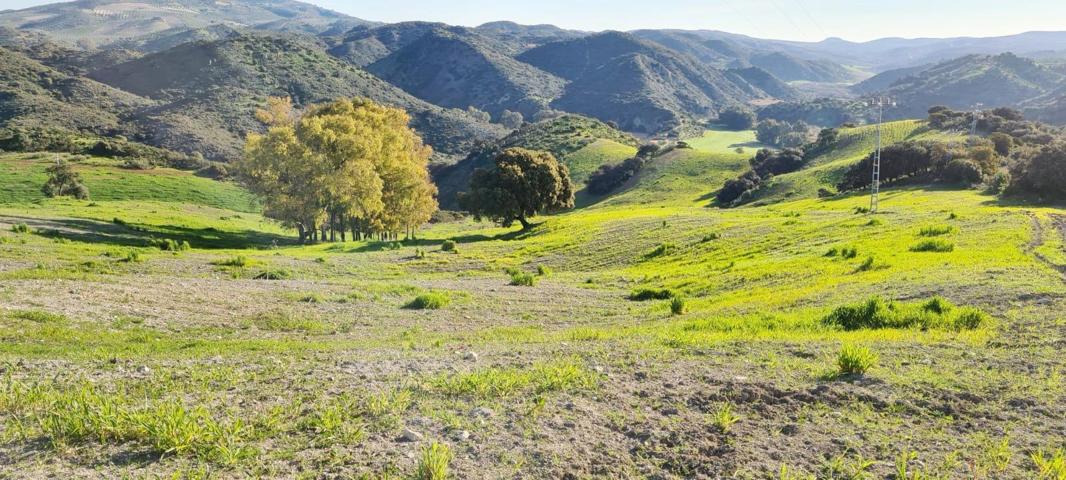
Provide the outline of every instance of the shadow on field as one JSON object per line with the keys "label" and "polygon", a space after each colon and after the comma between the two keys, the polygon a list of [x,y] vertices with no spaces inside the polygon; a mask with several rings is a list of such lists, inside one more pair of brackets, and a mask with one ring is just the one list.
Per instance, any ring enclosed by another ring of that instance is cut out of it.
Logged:
{"label": "shadow on field", "polygon": [[169,239],[179,242],[188,242],[193,248],[210,249],[242,249],[260,246],[296,244],[295,238],[249,230],[235,231],[223,231],[212,228],[198,229],[168,225],[142,225],[127,223],[104,222],[96,220],[67,218],[50,219],[16,216],[0,216],[0,222],[15,224],[26,224],[36,234],[51,238],[58,238],[87,243],[98,243],[132,247],[150,246],[153,239]]}

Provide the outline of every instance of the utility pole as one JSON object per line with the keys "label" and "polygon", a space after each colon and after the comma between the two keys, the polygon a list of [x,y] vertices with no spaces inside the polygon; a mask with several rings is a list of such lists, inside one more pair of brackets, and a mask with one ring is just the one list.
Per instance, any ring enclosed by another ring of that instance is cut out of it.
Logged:
{"label": "utility pole", "polygon": [[882,143],[882,131],[883,115],[884,97],[878,97],[878,115],[877,138],[877,148],[873,164],[872,178],[871,203],[870,212],[873,214],[877,213],[879,205],[880,175]]}

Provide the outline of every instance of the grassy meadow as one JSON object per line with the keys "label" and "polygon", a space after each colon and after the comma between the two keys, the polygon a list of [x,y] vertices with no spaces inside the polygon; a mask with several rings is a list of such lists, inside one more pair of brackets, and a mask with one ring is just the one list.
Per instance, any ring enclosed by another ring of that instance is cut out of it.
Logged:
{"label": "grassy meadow", "polygon": [[[105,159],[82,159],[75,164],[92,194],[92,200],[46,199],[38,192],[51,156],[0,154],[0,478],[718,478],[785,479],[1066,478],[1066,356],[1066,208],[1014,203],[977,191],[914,186],[885,189],[877,216],[863,213],[870,200],[862,194],[818,198],[817,189],[831,186],[846,166],[868,153],[874,140],[868,126],[842,131],[841,148],[816,159],[809,168],[776,178],[753,204],[735,209],[717,209],[713,192],[745,169],[758,146],[753,133],[713,131],[657,158],[612,197],[581,199],[577,210],[539,219],[528,233],[465,220],[429,225],[414,241],[295,245],[295,234],[259,216],[255,200],[237,186],[169,170],[127,170]],[[629,146],[602,139],[566,157],[577,178],[636,152]],[[933,136],[919,122],[895,122],[886,127],[891,142]]]}

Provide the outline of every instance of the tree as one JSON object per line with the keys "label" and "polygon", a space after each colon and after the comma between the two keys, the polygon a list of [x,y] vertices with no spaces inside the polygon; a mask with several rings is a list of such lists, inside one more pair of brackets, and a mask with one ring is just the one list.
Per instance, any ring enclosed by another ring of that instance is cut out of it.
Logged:
{"label": "tree", "polygon": [[492,119],[490,114],[473,106],[469,106],[467,109],[467,113],[472,117],[482,122],[489,123]]}
{"label": "tree", "polygon": [[1021,157],[1011,168],[1011,172],[1014,182],[1012,189],[1059,198],[1066,198],[1066,141],[1060,141],[1034,150]]}
{"label": "tree", "polygon": [[470,191],[459,195],[460,205],[477,219],[487,218],[507,228],[517,221],[521,224],[523,230],[530,228],[529,218],[538,214],[574,208],[574,194],[567,167],[559,163],[551,153],[513,148],[504,151],[495,158],[495,168],[489,170],[479,169],[474,172],[470,184]]}
{"label": "tree", "polygon": [[499,120],[502,125],[509,129],[515,130],[520,128],[524,123],[524,117],[521,113],[508,110],[504,110],[501,114]]}
{"label": "tree", "polygon": [[732,130],[750,130],[756,124],[756,114],[752,111],[746,108],[739,106],[735,106],[724,109],[719,115],[718,121],[723,124],[728,128]]}
{"label": "tree", "polygon": [[269,115],[256,115],[273,126],[263,135],[249,135],[244,156],[236,165],[239,176],[249,189],[263,199],[265,215],[297,229],[302,242],[321,240],[335,241],[338,231],[343,242],[347,228],[355,239],[376,233],[385,238],[396,238],[402,230],[411,236],[415,228],[428,220],[437,207],[435,186],[430,182],[427,166],[431,151],[408,126],[409,117],[403,110],[382,106],[365,99],[354,99],[312,107],[299,120],[285,121],[284,102],[271,102],[266,111],[274,111]]}
{"label": "tree", "polygon": [[50,176],[42,188],[42,193],[49,197],[70,196],[83,200],[89,198],[89,191],[81,181],[80,177],[66,161],[57,158],[54,164],[48,167],[45,172]]}

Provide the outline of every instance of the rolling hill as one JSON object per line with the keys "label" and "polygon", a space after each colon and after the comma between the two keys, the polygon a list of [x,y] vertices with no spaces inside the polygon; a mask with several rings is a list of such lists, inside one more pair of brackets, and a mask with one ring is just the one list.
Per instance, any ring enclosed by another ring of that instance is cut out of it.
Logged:
{"label": "rolling hill", "polygon": [[0,12],[0,25],[25,30],[42,32],[63,43],[85,47],[104,46],[120,42],[128,42],[165,32],[200,29],[221,25],[277,31],[296,31],[315,34],[348,30],[358,25],[372,23],[305,3],[291,0],[273,0],[224,2],[208,0],[79,0],[71,2],[48,4],[21,10]]}
{"label": "rolling hill", "polygon": [[970,55],[935,65],[918,73],[902,77],[880,92],[894,98],[900,106],[890,112],[894,118],[921,118],[931,105],[944,105],[958,109],[971,108],[976,102],[990,107],[1019,106],[1031,100],[1051,93],[1066,85],[1066,75],[1043,66],[1032,60],[1007,53],[993,56],[983,55]]}
{"label": "rolling hill", "polygon": [[138,112],[136,120],[142,126],[150,143],[181,151],[198,151],[212,159],[231,159],[240,153],[244,134],[261,129],[252,115],[267,96],[290,96],[299,105],[328,101],[336,98],[360,96],[407,109],[412,117],[412,125],[436,151],[446,156],[464,155],[473,142],[493,140],[503,134],[503,127],[482,123],[463,112],[443,109],[415,98],[366,72],[331,57],[314,44],[299,37],[255,34],[241,34],[219,41],[190,43],[112,67],[91,72],[91,78],[123,90],[158,101],[161,105]]}
{"label": "rolling hill", "polygon": [[[692,58],[627,33],[607,32],[573,40],[551,43],[530,50],[518,56],[519,60],[571,81],[563,96],[551,104],[558,109],[585,114],[602,120],[615,122],[624,130],[648,133],[679,132],[691,127],[694,120],[714,115],[726,105],[773,97],[740,75],[735,75],[707,66]],[[790,89],[778,86],[779,94],[795,95]]]}
{"label": "rolling hill", "polygon": [[548,108],[548,104],[562,93],[564,86],[562,79],[511,58],[493,47],[491,39],[466,31],[458,32],[436,28],[427,32],[419,38],[366,67],[368,71],[419,98],[443,107],[462,108],[473,106],[496,117],[506,110],[517,111],[529,118]]}

